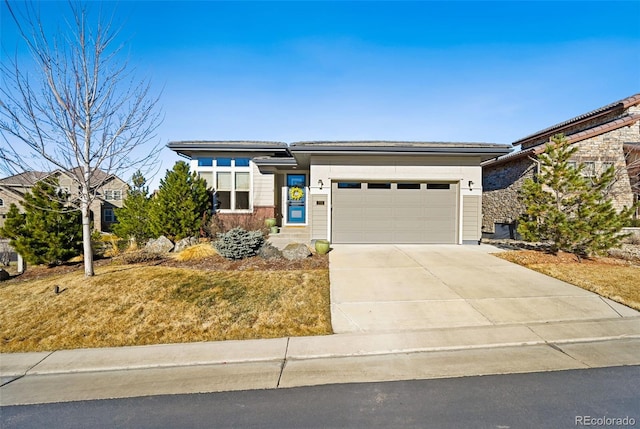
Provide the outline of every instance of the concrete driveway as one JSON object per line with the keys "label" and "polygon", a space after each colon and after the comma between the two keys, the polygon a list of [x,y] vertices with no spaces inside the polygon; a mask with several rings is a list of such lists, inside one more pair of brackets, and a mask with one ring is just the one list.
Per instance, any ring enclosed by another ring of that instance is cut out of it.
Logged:
{"label": "concrete driveway", "polygon": [[402,331],[423,329],[534,323],[576,320],[615,319],[640,316],[638,312],[592,293],[493,256],[499,249],[489,245],[334,245],[330,254],[331,304],[333,330],[337,333]]}

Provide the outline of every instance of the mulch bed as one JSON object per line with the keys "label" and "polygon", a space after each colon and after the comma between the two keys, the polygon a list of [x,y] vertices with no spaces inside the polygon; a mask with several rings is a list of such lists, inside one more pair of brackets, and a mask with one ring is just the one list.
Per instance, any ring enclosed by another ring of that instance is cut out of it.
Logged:
{"label": "mulch bed", "polygon": [[[256,271],[301,270],[328,269],[328,255],[315,255],[302,260],[292,261],[283,258],[277,259],[266,259],[255,257],[232,261],[218,255],[186,261],[179,261],[170,257],[159,260],[145,262],[137,265],[157,265],[169,267],[184,268],[206,271],[241,271],[245,270]],[[26,272],[20,275],[13,276],[13,278],[22,282],[36,280],[50,276],[84,271],[84,266],[82,262],[75,262],[52,267],[42,266],[28,266]],[[111,258],[94,260],[94,268],[114,263]]]}
{"label": "mulch bed", "polygon": [[577,257],[573,254],[564,252],[559,252],[555,255],[547,252],[531,250],[510,250],[496,255],[501,258],[527,266],[542,264],[576,264],[580,263],[586,265],[629,265],[631,262],[620,259],[608,257],[599,257],[583,258],[579,261]]}
{"label": "mulch bed", "polygon": [[206,271],[240,271],[244,270],[263,271],[294,270],[328,269],[328,255],[317,255],[317,254],[302,260],[292,261],[283,258],[275,259],[264,259],[260,257],[253,257],[240,260],[228,260],[219,255],[187,261],[179,261],[175,259],[164,259],[159,265],[171,267],[188,268]]}

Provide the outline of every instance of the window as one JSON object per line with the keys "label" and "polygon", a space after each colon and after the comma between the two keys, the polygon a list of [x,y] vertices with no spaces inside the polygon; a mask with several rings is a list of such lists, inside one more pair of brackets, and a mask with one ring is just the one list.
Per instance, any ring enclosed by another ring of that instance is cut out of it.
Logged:
{"label": "window", "polygon": [[251,186],[250,174],[248,171],[244,172],[239,171],[231,172],[223,172],[216,172],[216,196],[218,203],[218,209],[225,210],[251,210],[250,197]]}
{"label": "window", "polygon": [[361,183],[357,182],[338,182],[337,186],[339,190],[340,189],[360,189],[361,187]]}
{"label": "window", "polygon": [[595,176],[595,171],[596,173],[595,166],[595,162],[590,161],[584,163],[584,167],[583,172],[584,176],[588,177],[592,177]]}
{"label": "window", "polygon": [[4,202],[3,199],[0,198],[0,207],[4,206]]}
{"label": "window", "polygon": [[110,190],[108,189],[104,191],[104,194],[105,200],[121,200],[122,198],[122,190]]}
{"label": "window", "polygon": [[397,189],[408,189],[413,190],[420,189],[420,183],[398,183],[397,185]]}
{"label": "window", "polygon": [[104,208],[103,213],[103,221],[107,223],[115,223],[116,221],[114,210],[111,208]]}
{"label": "window", "polygon": [[219,167],[230,167],[232,159],[230,158],[216,158],[216,165]]}
{"label": "window", "polygon": [[214,157],[216,158],[207,158],[206,164],[201,161],[206,158],[198,158],[198,167],[204,167],[196,169],[197,174],[207,182],[207,187],[215,191],[215,198],[216,210],[229,211],[247,211],[252,209],[251,186],[251,177],[250,158]]}
{"label": "window", "polygon": [[430,190],[446,190],[450,189],[450,184],[436,183],[428,183],[427,185],[427,189]]}
{"label": "window", "polygon": [[573,169],[575,170],[577,167],[577,163],[574,161],[571,161],[567,162],[567,164],[568,168]]}
{"label": "window", "polygon": [[391,189],[391,183],[368,183],[367,187],[369,188],[367,189]]}
{"label": "window", "polygon": [[231,180],[231,172],[218,172],[216,176],[216,184],[215,188],[217,196],[217,199],[219,206],[218,208],[224,210],[229,210],[232,208],[231,203],[231,191],[232,187]]}
{"label": "window", "polygon": [[250,207],[249,199],[250,183],[250,176],[249,172],[235,172],[235,209],[242,210],[248,210]]}
{"label": "window", "polygon": [[198,158],[198,166],[209,166],[209,167],[213,166],[213,159],[211,158]]}
{"label": "window", "polygon": [[606,172],[609,168],[614,168],[614,162],[603,162],[602,165],[602,172]]}
{"label": "window", "polygon": [[200,171],[202,172],[198,172],[199,176],[205,180],[207,184],[207,188],[211,188],[211,189],[215,188],[215,184],[213,178],[214,177],[213,172],[207,171],[208,172],[204,172]]}

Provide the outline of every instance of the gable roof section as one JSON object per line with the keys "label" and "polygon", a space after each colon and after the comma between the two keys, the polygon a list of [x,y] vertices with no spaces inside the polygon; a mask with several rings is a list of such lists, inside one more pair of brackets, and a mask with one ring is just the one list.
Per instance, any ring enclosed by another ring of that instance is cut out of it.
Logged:
{"label": "gable roof section", "polygon": [[[6,187],[29,187],[35,185],[35,183],[46,178],[57,174],[64,175],[71,178],[78,177],[82,177],[82,171],[81,167],[76,167],[71,170],[71,174],[64,170],[58,169],[51,172],[29,171],[21,173],[15,175],[0,179],[0,185],[4,185]],[[91,179],[93,183],[93,188],[100,187],[117,177],[116,175],[107,173],[101,170],[94,170]]]}
{"label": "gable roof section", "polygon": [[575,117],[539,131],[512,143],[514,146],[521,145],[526,149],[537,140],[544,139],[545,143],[551,137],[556,134],[562,133],[565,129],[608,115],[619,113],[621,116],[628,107],[640,104],[640,93],[631,96]]}
{"label": "gable roof section", "polygon": [[21,173],[15,175],[0,179],[0,185],[11,186],[17,186],[21,187],[30,186],[34,185],[36,182],[48,176],[50,174],[46,172],[32,171],[29,171]]}
{"label": "gable roof section", "polygon": [[[632,124],[640,120],[640,115],[635,114],[623,117],[595,127],[566,136],[568,142],[571,144],[609,132]],[[494,166],[529,156],[536,156],[544,152],[546,146],[547,142],[503,156],[484,162],[482,167],[489,166]]]}

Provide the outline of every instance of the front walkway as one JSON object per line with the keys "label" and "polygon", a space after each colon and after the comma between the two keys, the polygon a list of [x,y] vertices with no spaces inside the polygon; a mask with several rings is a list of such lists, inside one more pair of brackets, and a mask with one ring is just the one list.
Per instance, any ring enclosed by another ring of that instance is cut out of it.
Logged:
{"label": "front walkway", "polygon": [[330,255],[332,325],[335,333],[358,332],[381,332],[463,327],[604,319],[615,319],[640,316],[639,312],[582,289],[490,255],[501,250],[489,245],[334,245]]}

